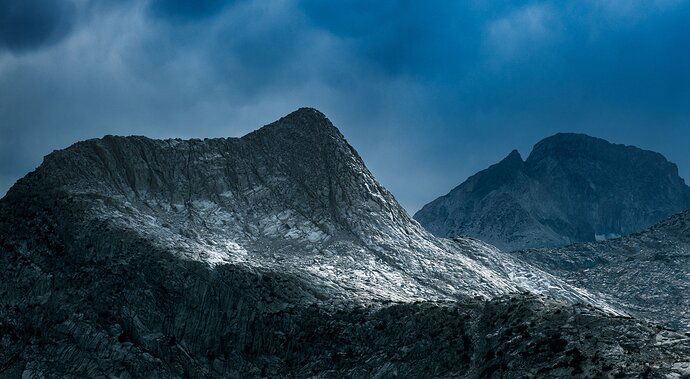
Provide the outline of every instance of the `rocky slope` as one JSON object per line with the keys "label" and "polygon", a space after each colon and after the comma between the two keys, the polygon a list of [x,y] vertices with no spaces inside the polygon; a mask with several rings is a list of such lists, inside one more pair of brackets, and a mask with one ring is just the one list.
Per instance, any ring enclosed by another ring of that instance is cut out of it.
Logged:
{"label": "rocky slope", "polygon": [[524,162],[517,151],[511,152],[504,160],[476,174],[447,194],[427,204],[413,217],[435,235],[445,237],[465,235],[478,238],[505,250],[559,246],[572,243],[608,239],[642,230],[671,215],[690,208],[690,189],[678,175],[676,166],[657,153],[630,146],[611,144],[604,140],[580,134],[560,133],[545,139],[536,144],[528,158]]}
{"label": "rocky slope", "polygon": [[576,244],[557,249],[538,249],[514,252],[516,256],[560,277],[579,287],[589,289],[629,313],[665,324],[677,329],[690,331],[690,210],[673,216],[642,232],[621,238],[601,242]]}
{"label": "rocky slope", "polygon": [[0,376],[46,377],[373,376],[485,376],[505,374],[628,374],[681,375],[688,371],[689,338],[647,323],[617,316],[621,311],[589,293],[479,241],[463,238],[454,241],[434,238],[408,217],[389,192],[379,185],[337,129],[318,110],[302,109],[241,138],[197,140],[153,140],[142,137],[111,137],[81,142],[47,156],[40,167],[16,183],[0,203],[0,366]]}

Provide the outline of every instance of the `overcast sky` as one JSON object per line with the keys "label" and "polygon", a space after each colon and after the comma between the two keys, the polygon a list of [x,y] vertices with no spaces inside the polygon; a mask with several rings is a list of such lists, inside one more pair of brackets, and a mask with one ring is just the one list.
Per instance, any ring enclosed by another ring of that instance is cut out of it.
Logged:
{"label": "overcast sky", "polygon": [[43,155],[82,139],[112,134],[163,137],[219,137],[242,135],[305,105],[320,109],[336,124],[380,180],[411,213],[517,147],[525,158],[536,141],[560,131],[574,131],[657,151],[679,165],[681,177],[690,178],[690,1],[672,0],[487,1],[426,1],[216,0],[194,1],[170,0],[0,0],[0,196],[19,178],[40,164]]}

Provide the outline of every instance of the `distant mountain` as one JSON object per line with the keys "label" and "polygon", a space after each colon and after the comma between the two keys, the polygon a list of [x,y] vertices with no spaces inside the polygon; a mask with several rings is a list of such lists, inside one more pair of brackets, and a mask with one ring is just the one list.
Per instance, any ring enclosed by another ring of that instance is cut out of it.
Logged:
{"label": "distant mountain", "polygon": [[511,152],[504,160],[474,175],[447,194],[426,205],[414,215],[415,219],[434,235],[443,237],[466,236],[478,238],[505,250],[559,246],[571,243],[601,240],[629,234],[643,229],[671,215],[690,208],[690,189],[679,176],[676,165],[668,161],[660,154],[630,146],[612,144],[604,140],[581,134],[560,133],[538,142],[524,162],[517,151]]}
{"label": "distant mountain", "polygon": [[241,138],[190,140],[154,140],[143,137],[112,137],[84,141],[47,156],[39,168],[17,182],[0,202],[0,376],[5,377],[389,377],[589,375],[683,375],[690,350],[690,338],[625,316],[622,311],[588,292],[480,241],[469,238],[437,239],[413,222],[388,191],[376,181],[359,156],[324,115],[306,107]]}
{"label": "distant mountain", "polygon": [[636,233],[626,237],[601,242],[576,244],[556,249],[538,249],[514,252],[514,254],[522,259],[566,280],[576,286],[590,290],[631,314],[665,324],[677,329],[690,331],[690,209],[667,219],[642,232]]}

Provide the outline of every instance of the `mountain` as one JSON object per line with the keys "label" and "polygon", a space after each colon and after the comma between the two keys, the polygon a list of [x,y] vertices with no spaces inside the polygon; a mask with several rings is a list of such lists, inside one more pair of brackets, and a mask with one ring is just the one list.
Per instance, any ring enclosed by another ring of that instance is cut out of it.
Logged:
{"label": "mountain", "polygon": [[659,322],[677,329],[690,331],[690,258],[690,209],[667,219],[644,231],[621,238],[606,241],[576,244],[556,249],[537,249],[514,252],[516,256],[557,276],[565,279],[573,285],[590,290],[628,313]]}
{"label": "mountain", "polygon": [[690,208],[690,189],[679,176],[676,165],[668,161],[660,154],[630,146],[612,144],[604,140],[581,134],[559,133],[537,143],[527,159],[523,160],[516,150],[500,162],[472,176],[449,193],[424,206],[413,218],[435,235],[443,237],[468,236],[478,238],[505,250],[560,246],[577,242],[586,242],[613,238],[642,230],[671,215]]}
{"label": "mountain", "polygon": [[436,239],[411,219],[385,188],[376,181],[359,156],[324,115],[306,107],[241,138],[190,140],[155,140],[142,137],[107,137],[80,142],[47,156],[36,170],[17,182],[0,203],[0,377],[258,377],[427,376],[556,375],[684,375],[690,350],[690,338],[634,318],[591,293],[472,238]]}

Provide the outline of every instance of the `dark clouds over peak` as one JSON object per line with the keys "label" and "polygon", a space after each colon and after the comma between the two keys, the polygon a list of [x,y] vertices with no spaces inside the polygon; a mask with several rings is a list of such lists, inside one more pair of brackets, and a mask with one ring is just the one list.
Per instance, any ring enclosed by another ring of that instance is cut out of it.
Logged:
{"label": "dark clouds over peak", "polygon": [[484,100],[496,105],[498,93],[504,101],[515,95],[519,101],[524,101],[526,92],[552,96],[572,92],[579,96],[592,95],[594,101],[621,99],[650,101],[650,93],[665,104],[667,100],[660,97],[662,91],[687,91],[689,86],[690,34],[683,31],[690,20],[690,7],[687,2],[673,1],[629,2],[605,1],[562,2],[558,1],[520,1],[483,3],[448,1],[444,2],[386,1],[375,3],[357,0],[330,2],[308,0],[302,3],[306,13],[314,24],[346,40],[365,57],[378,64],[387,72],[421,77],[428,80],[460,84],[462,89],[472,91],[476,101]]}
{"label": "dark clouds over peak", "polygon": [[431,75],[435,76],[457,73],[466,68],[466,64],[476,58],[480,41],[469,37],[476,36],[479,25],[478,15],[473,13],[474,7],[465,2],[445,1],[437,4],[415,1],[381,1],[374,4],[368,1],[356,0],[337,2],[326,2],[315,0],[306,0],[301,3],[305,13],[315,25],[345,40],[366,58],[379,65],[383,71],[391,74],[416,75]]}
{"label": "dark clouds over peak", "polygon": [[75,21],[75,5],[69,0],[1,0],[0,5],[0,47],[15,52],[21,52],[57,43],[69,33]]}
{"label": "dark clouds over peak", "polygon": [[166,0],[132,1],[92,0],[30,1],[0,0],[0,51],[0,76],[0,192],[35,165],[44,154],[80,139],[110,134],[142,134],[154,137],[194,137],[240,135],[305,105],[320,109],[340,127],[381,181],[411,210],[452,188],[467,176],[499,160],[516,147],[526,156],[533,142],[560,131],[580,132],[661,152],[679,165],[682,176],[690,176],[690,32],[690,2],[679,0],[622,1],[607,0],[559,1],[427,1],[208,0],[196,1]]}

